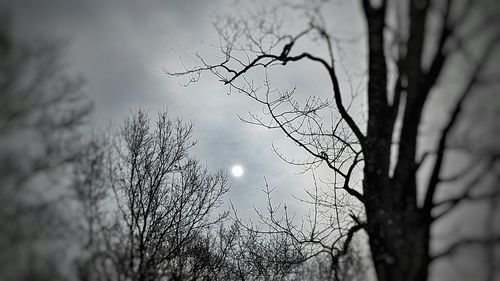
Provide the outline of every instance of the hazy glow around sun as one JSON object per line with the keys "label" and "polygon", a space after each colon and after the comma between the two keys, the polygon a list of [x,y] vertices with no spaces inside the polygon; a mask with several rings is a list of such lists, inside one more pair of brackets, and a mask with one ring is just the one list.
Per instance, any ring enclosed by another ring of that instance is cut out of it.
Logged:
{"label": "hazy glow around sun", "polygon": [[235,165],[231,168],[231,172],[234,177],[241,177],[243,175],[244,171],[242,166],[240,165]]}

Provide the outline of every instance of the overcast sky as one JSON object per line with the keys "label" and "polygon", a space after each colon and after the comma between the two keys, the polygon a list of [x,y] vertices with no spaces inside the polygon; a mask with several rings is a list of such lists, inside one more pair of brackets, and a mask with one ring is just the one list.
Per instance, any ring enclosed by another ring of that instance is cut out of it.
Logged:
{"label": "overcast sky", "polygon": [[[190,51],[199,51],[215,58],[211,44],[218,44],[217,35],[211,23],[217,14],[232,13],[237,9],[235,0],[45,0],[0,0],[2,4],[11,10],[17,34],[25,38],[47,37],[68,40],[68,46],[66,60],[72,72],[82,74],[87,80],[85,91],[95,103],[95,110],[92,116],[92,127],[101,127],[109,122],[119,125],[131,111],[140,107],[147,109],[153,118],[159,110],[167,108],[171,116],[194,122],[194,137],[198,142],[192,154],[212,170],[220,168],[229,171],[234,164],[242,164],[245,174],[239,178],[230,177],[231,191],[228,197],[246,217],[251,215],[253,206],[262,206],[265,197],[262,191],[265,176],[272,187],[277,187],[275,201],[295,205],[290,195],[304,196],[304,189],[312,184],[310,174],[299,175],[300,168],[291,167],[282,162],[270,149],[274,143],[284,154],[297,155],[298,147],[283,138],[281,133],[242,123],[236,114],[245,115],[248,111],[259,112],[260,108],[245,97],[237,94],[227,95],[228,89],[213,76],[203,75],[200,81],[188,87],[182,87],[177,79],[173,79],[162,73],[162,68],[177,69],[181,66],[180,58],[190,61]],[[314,66],[305,64],[297,68],[286,66],[292,69],[278,77],[275,84],[295,87],[309,94],[330,94],[329,86]],[[336,6],[328,11],[336,36],[354,39],[360,37],[361,24],[358,1],[337,1]],[[352,78],[362,74],[362,66],[358,65],[362,45],[360,41],[355,41],[357,48],[344,49],[344,60],[339,63],[349,66]],[[429,104],[440,107],[441,103],[434,100]],[[440,123],[429,122],[436,130]],[[448,110],[440,108],[439,112],[446,114]],[[248,3],[257,3],[257,1],[242,1]],[[441,99],[451,97],[444,94]]]}
{"label": "overcast sky", "polygon": [[[227,96],[227,90],[214,76],[204,75],[200,81],[186,88],[179,85],[179,80],[173,79],[162,73],[162,67],[180,68],[180,58],[189,60],[190,51],[214,51],[210,46],[218,43],[218,37],[212,23],[214,16],[235,11],[236,0],[143,0],[139,1],[105,0],[15,0],[6,5],[11,9],[17,34],[27,38],[46,37],[68,40],[66,60],[72,72],[82,74],[87,80],[85,91],[95,103],[95,111],[92,117],[92,126],[98,127],[108,123],[119,124],[131,111],[140,107],[147,109],[153,118],[158,110],[167,108],[171,116],[194,122],[194,136],[198,143],[192,154],[212,169],[222,168],[229,172],[232,165],[239,164],[244,167],[244,175],[239,178],[230,177],[231,189],[229,197],[242,212],[248,214],[252,212],[252,205],[261,206],[265,198],[262,192],[265,176],[272,187],[278,187],[276,193],[277,201],[294,205],[291,195],[304,196],[303,188],[311,186],[311,174],[299,175],[300,169],[288,166],[279,159],[271,149],[274,143],[282,152],[297,153],[297,147],[284,139],[280,133],[242,123],[236,114],[245,115],[248,111],[257,112],[261,110],[247,98],[236,94]],[[327,83],[319,83],[322,76],[312,75],[313,67],[306,65],[279,78],[279,82],[290,87],[297,85],[309,93],[328,92],[324,87],[329,87]],[[345,24],[349,14],[342,10],[337,18]],[[304,71],[310,74],[304,80]]]}

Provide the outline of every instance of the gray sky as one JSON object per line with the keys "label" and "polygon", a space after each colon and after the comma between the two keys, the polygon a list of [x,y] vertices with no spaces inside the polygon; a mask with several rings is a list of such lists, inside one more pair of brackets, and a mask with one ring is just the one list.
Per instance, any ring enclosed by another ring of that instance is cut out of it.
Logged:
{"label": "gray sky", "polygon": [[[291,197],[292,193],[299,196],[305,195],[303,189],[311,186],[311,174],[299,175],[295,174],[301,170],[285,164],[272,152],[271,147],[274,142],[285,154],[300,156],[298,148],[279,133],[242,123],[236,114],[244,115],[249,111],[260,112],[260,108],[245,97],[237,94],[227,95],[227,89],[211,75],[203,75],[200,81],[186,88],[181,86],[178,80],[170,78],[161,72],[163,66],[173,69],[180,68],[180,57],[189,61],[190,53],[186,50],[199,51],[215,59],[215,51],[209,44],[218,44],[217,35],[211,24],[214,15],[234,10],[236,0],[76,0],[12,0],[7,6],[13,11],[15,26],[22,37],[47,36],[69,40],[67,61],[72,71],[82,74],[87,80],[86,92],[96,104],[92,120],[93,126],[101,126],[112,122],[117,125],[133,110],[143,106],[153,118],[157,111],[167,108],[172,116],[195,122],[194,138],[199,142],[192,153],[212,170],[219,168],[229,170],[232,165],[241,164],[246,171],[242,178],[231,178],[231,192],[227,198],[233,201],[244,216],[251,216],[253,206],[263,207],[265,197],[262,192],[265,176],[272,187],[277,187],[275,198],[277,202],[286,202],[290,205],[298,204]],[[287,65],[287,71],[273,81],[279,86],[298,86],[298,90],[311,94],[330,94],[329,85],[313,65],[302,64],[298,67]],[[359,39],[362,22],[359,17],[357,1],[337,1],[337,8],[329,11],[334,34],[349,39]],[[359,56],[363,54],[361,40],[354,41],[357,47],[342,49],[342,58],[337,62],[349,67],[350,77],[363,77],[363,66],[359,64]],[[431,129],[439,128],[440,123],[429,122]],[[441,108],[442,102],[436,100],[430,104]],[[342,85],[346,87],[346,76],[340,75]]]}
{"label": "gray sky", "polygon": [[[93,125],[98,127],[109,123],[119,124],[131,111],[140,107],[147,109],[153,118],[158,110],[167,108],[172,116],[195,122],[194,138],[199,142],[192,153],[211,169],[219,168],[229,170],[232,165],[241,164],[246,172],[242,178],[230,177],[231,191],[228,197],[244,215],[251,215],[253,206],[262,206],[265,197],[262,192],[265,176],[272,187],[277,186],[276,194],[277,202],[286,202],[291,206],[297,203],[291,199],[291,194],[304,196],[303,188],[311,186],[310,174],[298,175],[300,169],[291,167],[282,162],[271,150],[272,144],[277,144],[281,151],[297,154],[297,147],[284,139],[280,133],[242,123],[236,114],[245,115],[248,111],[257,112],[261,110],[247,98],[236,94],[227,96],[227,89],[211,75],[203,75],[200,81],[186,88],[180,85],[179,81],[161,73],[162,67],[180,68],[180,58],[189,60],[191,54],[186,50],[215,52],[210,45],[218,43],[216,31],[211,24],[214,16],[234,9],[235,0],[216,0],[212,1],[194,0],[147,0],[143,1],[97,0],[17,0],[8,4],[13,14],[14,26],[22,37],[48,37],[69,40],[66,59],[71,70],[84,76],[88,82],[84,89],[95,103],[95,111],[92,118]],[[276,82],[290,87],[290,81],[299,81],[305,71],[315,71],[311,66],[305,68],[293,70]],[[318,76],[311,75],[299,85],[311,92],[326,90],[318,88]]]}

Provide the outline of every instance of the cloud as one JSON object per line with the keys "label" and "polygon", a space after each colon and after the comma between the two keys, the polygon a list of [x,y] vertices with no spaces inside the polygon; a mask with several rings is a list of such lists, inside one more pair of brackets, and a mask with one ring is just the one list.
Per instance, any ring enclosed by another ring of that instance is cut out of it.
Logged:
{"label": "cloud", "polygon": [[227,89],[215,79],[204,79],[188,88],[181,87],[177,80],[171,79],[160,72],[163,65],[179,65],[179,55],[186,55],[186,48],[197,49],[202,42],[217,42],[217,37],[211,25],[211,15],[228,9],[233,1],[226,0],[212,1],[190,0],[182,1],[168,0],[126,1],[112,0],[108,1],[50,0],[45,1],[21,0],[11,5],[19,35],[27,38],[41,36],[68,38],[70,42],[67,60],[73,71],[83,74],[88,81],[86,90],[95,102],[94,126],[106,125],[108,120],[118,124],[131,110],[140,106],[149,110],[152,117],[156,111],[167,108],[170,114],[195,123],[194,137],[199,141],[194,150],[195,156],[208,165],[210,169],[220,168],[229,171],[231,165],[237,162],[245,165],[246,172],[244,177],[231,181],[232,191],[229,196],[233,202],[242,204],[245,213],[250,214],[252,205],[262,205],[264,195],[261,191],[264,186],[264,176],[287,195],[292,189],[300,193],[309,176],[290,176],[295,170],[280,161],[271,150],[271,144],[281,134],[272,134],[267,130],[242,123],[236,116],[251,111],[260,112],[260,108],[243,96],[226,94]]}

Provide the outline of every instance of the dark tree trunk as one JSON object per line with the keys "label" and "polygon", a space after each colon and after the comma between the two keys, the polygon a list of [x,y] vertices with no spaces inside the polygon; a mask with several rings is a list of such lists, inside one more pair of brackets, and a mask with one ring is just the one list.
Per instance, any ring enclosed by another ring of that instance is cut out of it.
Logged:
{"label": "dark tree trunk", "polygon": [[363,146],[365,161],[363,189],[366,200],[367,229],[372,257],[378,281],[425,281],[428,276],[430,227],[431,221],[417,206],[416,183],[416,168],[417,134],[422,110],[426,97],[425,91],[421,91],[420,72],[420,64],[423,48],[426,7],[427,3],[422,7],[410,7],[410,30],[406,58],[401,61],[399,75],[404,76],[408,83],[405,87],[406,95],[402,120],[402,127],[394,175],[390,175],[391,148],[395,123],[400,105],[401,88],[396,84],[392,105],[388,101],[386,58],[384,47],[384,32],[386,17],[386,8],[384,3],[378,8],[370,5],[369,1],[365,1],[364,6],[368,29],[369,71],[368,93],[369,113],[366,141]]}
{"label": "dark tree trunk", "polygon": [[[383,195],[378,197],[367,204],[366,212],[367,218],[367,230],[372,257],[378,280],[379,281],[394,281],[398,280],[417,281],[422,281],[427,280],[429,259],[429,250],[430,224],[416,211],[410,206],[403,206],[392,197]],[[365,174],[365,183],[366,189],[372,189],[371,183],[384,180],[371,173]],[[387,192],[392,186],[380,188],[383,192]]]}
{"label": "dark tree trunk", "polygon": [[[367,230],[372,257],[377,275],[379,281],[395,281],[399,280],[416,281],[427,281],[429,258],[430,219],[422,214],[412,199],[405,199],[406,195],[400,191],[405,189],[405,185],[416,186],[416,176],[399,180],[390,177],[382,171],[387,171],[388,167],[381,167],[383,161],[376,156],[383,154],[375,150],[388,150],[379,145],[388,141],[378,141],[372,138],[373,146],[365,151],[366,158],[364,185],[364,192],[366,199]],[[413,174],[410,170],[407,174]]]}
{"label": "dark tree trunk", "polygon": [[391,220],[394,214],[388,214],[381,211],[367,213],[370,222],[367,229],[370,239],[370,247],[378,281],[394,281],[398,280],[417,281],[422,281],[427,280],[429,258],[428,256],[429,238],[427,227],[415,225],[411,222],[405,222],[395,223]]}

